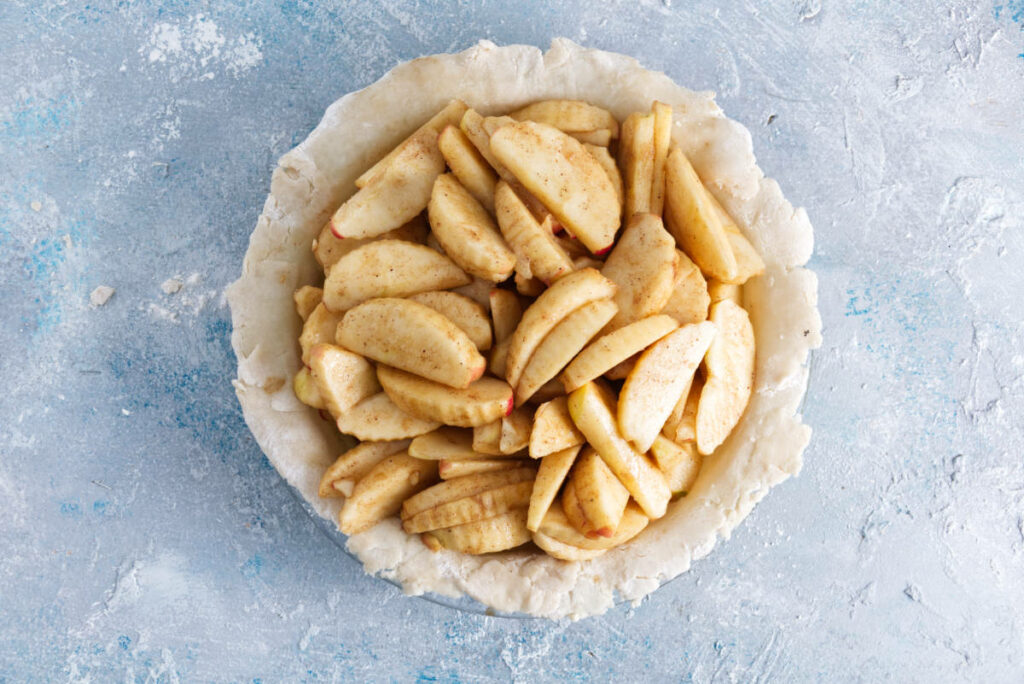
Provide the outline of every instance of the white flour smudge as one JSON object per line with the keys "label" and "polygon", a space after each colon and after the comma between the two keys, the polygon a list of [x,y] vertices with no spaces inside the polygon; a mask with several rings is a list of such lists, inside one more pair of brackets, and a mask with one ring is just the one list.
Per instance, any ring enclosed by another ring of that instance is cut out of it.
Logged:
{"label": "white flour smudge", "polygon": [[218,71],[236,77],[259,64],[263,59],[260,40],[253,32],[247,32],[228,38],[211,18],[203,14],[194,14],[180,23],[160,22],[153,26],[145,44],[139,48],[139,52],[149,64],[165,66],[169,71],[173,82],[186,78],[208,80],[216,77]]}
{"label": "white flour smudge", "polygon": [[106,304],[114,294],[116,292],[115,288],[104,285],[100,285],[93,290],[90,295],[90,303],[93,308],[100,307]]}

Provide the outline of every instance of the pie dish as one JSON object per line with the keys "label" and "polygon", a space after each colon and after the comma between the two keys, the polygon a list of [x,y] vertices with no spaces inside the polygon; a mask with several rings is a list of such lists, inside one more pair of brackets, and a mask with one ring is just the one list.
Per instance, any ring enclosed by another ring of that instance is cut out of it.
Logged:
{"label": "pie dish", "polygon": [[527,548],[480,556],[430,550],[392,518],[349,538],[348,549],[363,562],[366,571],[393,579],[408,593],[465,594],[496,610],[556,618],[578,618],[605,612],[618,598],[637,601],[690,567],[692,561],[708,554],[719,537],[726,538],[771,487],[799,471],[810,433],[797,412],[807,384],[808,352],[820,343],[820,320],[816,305],[817,277],[804,267],[813,248],[813,232],[805,211],[791,207],[774,181],[766,178],[756,164],[748,131],[722,114],[710,93],[695,93],[672,83],[665,75],[645,70],[633,58],[583,47],[559,38],[545,54],[528,45],[499,47],[486,41],[459,54],[428,56],[396,67],[376,83],[335,102],[309,137],[281,159],[273,176],[270,193],[251,239],[240,279],[228,290],[234,328],[231,340],[239,362],[235,387],[248,425],[270,461],[320,515],[335,521],[341,501],[317,496],[321,474],[347,446],[332,424],[295,398],[291,381],[303,366],[296,343],[302,324],[295,311],[291,293],[323,276],[309,246],[334,211],[354,190],[353,181],[410,132],[456,97],[484,114],[505,112],[538,100],[557,98],[585,100],[611,111],[619,120],[657,100],[671,105],[675,111],[674,141],[763,258],[766,272],[744,285],[744,297],[758,345],[754,389],[745,414],[724,444],[706,461],[690,491],[634,539],[592,560],[566,563]]}

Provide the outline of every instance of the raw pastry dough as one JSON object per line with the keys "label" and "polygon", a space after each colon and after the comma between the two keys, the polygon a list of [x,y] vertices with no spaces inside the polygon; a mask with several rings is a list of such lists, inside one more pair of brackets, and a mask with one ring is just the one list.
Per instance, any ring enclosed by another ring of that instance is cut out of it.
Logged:
{"label": "raw pastry dough", "polygon": [[413,129],[456,97],[485,114],[509,111],[546,97],[584,100],[608,109],[621,120],[634,111],[646,111],[655,99],[671,104],[677,115],[672,135],[711,190],[741,225],[767,264],[766,273],[746,284],[745,295],[758,343],[756,385],[747,413],[724,445],[707,461],[691,491],[633,541],[591,560],[568,564],[541,553],[519,550],[484,557],[427,549],[416,535],[407,535],[393,519],[349,539],[348,548],[363,561],[366,571],[394,579],[409,593],[467,594],[498,610],[574,619],[604,612],[619,598],[638,601],[709,553],[719,537],[726,538],[771,487],[799,471],[811,432],[797,412],[807,384],[809,350],[821,344],[816,275],[802,267],[812,254],[813,230],[803,209],[794,209],[756,165],[749,131],[723,115],[709,92],[690,92],[627,56],[581,47],[565,39],[556,39],[546,54],[531,46],[500,47],[485,41],[459,54],[429,56],[399,65],[373,85],[335,101],[309,138],[281,158],[244,261],[242,277],[229,288],[233,326],[232,343],[239,361],[235,386],[248,425],[271,462],[320,514],[335,522],[341,500],[317,497],[319,476],[343,448],[334,426],[294,398],[290,380],[302,366],[296,341],[301,326],[292,301],[292,291],[322,275],[309,246],[331,213],[355,189],[353,181]]}

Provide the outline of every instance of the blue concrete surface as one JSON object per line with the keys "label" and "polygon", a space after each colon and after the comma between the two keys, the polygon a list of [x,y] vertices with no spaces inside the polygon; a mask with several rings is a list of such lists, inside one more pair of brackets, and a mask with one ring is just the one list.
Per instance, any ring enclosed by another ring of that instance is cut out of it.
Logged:
{"label": "blue concrete surface", "polygon": [[[1024,420],[1024,236],[1024,9],[1019,1],[949,3],[801,0],[768,3],[658,2],[268,2],[7,0],[0,7],[0,321],[0,681],[716,681],[1021,681],[1024,677]],[[412,599],[362,569],[323,534],[263,457],[244,425],[229,381],[235,370],[223,290],[236,277],[277,158],[305,137],[334,98],[372,82],[402,59],[468,47],[480,38],[545,46],[558,34],[595,47],[630,53],[692,88],[717,90],[722,108],[750,128],[761,165],[815,222],[825,344],[817,356],[805,415],[816,431],[801,476],[779,487],[713,555],[643,603],[575,624],[491,618]],[[91,307],[88,295],[100,284],[117,288],[105,306]],[[160,286],[176,276],[183,288],[169,295]]]}

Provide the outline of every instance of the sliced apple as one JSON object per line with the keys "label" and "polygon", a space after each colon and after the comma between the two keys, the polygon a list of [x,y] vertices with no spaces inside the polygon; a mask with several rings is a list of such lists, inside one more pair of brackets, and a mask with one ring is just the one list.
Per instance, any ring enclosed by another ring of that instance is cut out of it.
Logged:
{"label": "sliced apple", "polygon": [[472,446],[473,450],[481,454],[497,456],[503,455],[500,448],[500,443],[502,427],[502,421],[499,419],[486,424],[474,427],[473,431]]}
{"label": "sliced apple", "polygon": [[324,304],[332,311],[343,312],[371,298],[386,297],[404,297],[421,292],[447,289],[466,285],[471,282],[470,277],[449,258],[423,245],[397,240],[378,240],[369,243],[345,255],[331,269],[324,286]]}
{"label": "sliced apple", "polygon": [[639,354],[638,354],[617,364],[603,374],[604,378],[615,381],[620,380],[625,380],[634,367]]}
{"label": "sliced apple", "polygon": [[489,294],[490,308],[493,323],[494,335],[495,340],[499,342],[511,336],[522,317],[522,305],[517,295],[509,290],[497,289],[492,289]]}
{"label": "sliced apple", "polygon": [[714,280],[707,283],[707,292],[711,305],[725,299],[729,299],[738,305],[742,306],[742,286],[735,284],[729,284]]}
{"label": "sliced apple", "polygon": [[327,344],[317,344],[310,351],[310,374],[326,409],[335,419],[355,405],[380,391],[373,366],[362,356],[336,346]]}
{"label": "sliced apple", "polygon": [[401,440],[370,442],[362,442],[340,455],[334,463],[326,469],[320,480],[318,495],[323,498],[332,498],[342,496],[351,496],[356,482],[362,478],[375,466],[386,458],[406,450],[411,441]]}
{"label": "sliced apple", "polygon": [[293,298],[297,313],[304,322],[316,307],[321,303],[323,295],[322,288],[307,285],[297,289],[293,294]]}
{"label": "sliced apple", "polygon": [[546,124],[567,133],[587,132],[597,129],[608,129],[613,137],[618,137],[618,122],[609,111],[580,100],[555,99],[536,102],[513,112],[509,116],[515,120],[536,122]]}
{"label": "sliced apple", "polygon": [[405,299],[391,298],[380,298],[367,301],[349,310],[338,325],[337,340],[340,345],[376,361],[455,388],[465,388],[481,377],[486,367],[486,362],[468,336],[447,318],[424,304]]}
{"label": "sliced apple", "polygon": [[665,165],[671,142],[671,133],[673,122],[673,111],[671,106],[655,101],[652,107],[652,113],[654,117],[653,137],[654,149],[652,184],[650,207],[650,212],[658,215],[662,215],[664,204],[665,180]]}
{"label": "sliced apple", "polygon": [[533,531],[532,538],[534,544],[551,556],[559,560],[570,562],[578,562],[591,560],[605,553],[606,549],[581,549],[559,541],[538,531]]}
{"label": "sliced apple", "polygon": [[382,174],[395,158],[408,145],[414,140],[436,138],[447,125],[457,125],[468,108],[464,102],[456,99],[449,102],[446,106],[403,141],[384,157],[357,178],[355,184],[358,189],[367,185]]}
{"label": "sliced apple", "polygon": [[530,462],[522,459],[492,458],[477,458],[466,460],[439,460],[439,473],[442,480],[448,480],[479,473],[490,472],[526,467]]}
{"label": "sliced apple", "polygon": [[341,433],[351,435],[362,441],[374,441],[393,440],[410,438],[427,433],[440,427],[440,423],[421,419],[404,412],[393,403],[385,392],[380,392],[360,402],[345,412],[336,417],[336,424]]}
{"label": "sliced apple", "polygon": [[666,200],[665,213],[667,226],[682,248],[693,260],[705,275],[727,282],[735,281],[738,273],[737,263],[727,233],[707,191],[687,158],[679,148],[674,148],[669,154],[666,164]]}
{"label": "sliced apple", "polygon": [[427,206],[435,179],[444,171],[444,160],[437,145],[437,133],[432,131],[418,133],[401,145],[397,153],[378,174],[372,176],[358,192],[340,206],[331,219],[331,230],[337,238],[366,238],[378,236],[401,226],[424,210]]}
{"label": "sliced apple", "polygon": [[693,382],[687,392],[677,403],[663,428],[663,433],[678,444],[696,440],[696,418],[698,402],[704,385],[704,381],[699,374],[694,377]]}
{"label": "sliced apple", "polygon": [[605,171],[615,190],[618,201],[621,209],[624,201],[624,190],[622,177],[615,160],[610,153],[607,147],[584,143],[584,147],[598,162]]}
{"label": "sliced apple", "polygon": [[534,408],[551,400],[565,395],[564,387],[557,378],[553,378],[537,389],[528,401]]}
{"label": "sliced apple", "polygon": [[514,277],[514,283],[516,287],[516,291],[523,296],[533,298],[537,297],[544,291],[545,287],[544,283],[538,278],[526,275],[529,270],[529,266],[525,261],[521,264],[517,263],[517,271]]}
{"label": "sliced apple", "polygon": [[440,529],[425,533],[421,537],[425,545],[432,550],[436,551],[442,548],[468,554],[481,554],[497,552],[512,549],[530,541],[531,536],[525,525],[526,509],[516,509],[491,518],[453,527]]}
{"label": "sliced apple", "polygon": [[293,379],[293,390],[297,398],[303,403],[313,408],[325,410],[326,406],[316,384],[311,375],[309,368],[304,366],[296,374]]}
{"label": "sliced apple", "polygon": [[527,527],[533,531],[537,530],[556,497],[580,450],[581,445],[575,445],[559,451],[550,453],[542,458],[534,483],[529,506],[529,513]]}
{"label": "sliced apple", "polygon": [[586,383],[604,374],[614,367],[642,351],[659,339],[676,329],[678,325],[672,317],[663,315],[654,315],[636,321],[598,338],[581,351],[561,373],[560,377],[566,392],[571,392]]}
{"label": "sliced apple", "polygon": [[310,363],[310,352],[315,345],[325,343],[334,343],[337,328],[342,316],[333,312],[322,303],[317,305],[306,319],[299,340],[302,361],[307,367]]}
{"label": "sliced apple", "polygon": [[401,506],[401,519],[407,520],[421,513],[450,502],[472,496],[507,485],[526,481],[533,482],[538,470],[531,468],[520,468],[509,470],[474,474],[441,482],[407,499]]}
{"label": "sliced apple", "polygon": [[473,277],[469,284],[455,288],[451,291],[465,296],[479,304],[488,312],[490,307],[489,296],[490,291],[494,288],[494,284],[490,281],[479,278]]}
{"label": "sliced apple", "polygon": [[523,371],[515,388],[516,403],[520,405],[529,400],[538,389],[550,380],[558,375],[580,350],[612,320],[618,308],[612,299],[601,299],[586,304],[571,313],[553,328],[537,347]]}
{"label": "sliced apple", "polygon": [[481,155],[494,170],[498,177],[510,183],[516,180],[514,175],[498,160],[491,150],[490,143],[490,135],[484,127],[484,118],[479,113],[472,109],[468,109],[464,114],[460,122],[460,129]]}
{"label": "sliced apple", "polygon": [[447,126],[441,133],[438,142],[442,154],[451,171],[459,181],[476,200],[489,211],[494,212],[494,189],[498,178],[496,174],[477,149],[456,124]]}
{"label": "sliced apple", "polygon": [[580,307],[593,301],[612,297],[615,292],[615,284],[595,270],[585,269],[567,275],[557,281],[540,295],[527,309],[512,336],[508,352],[506,376],[512,386],[516,386],[527,363],[541,342],[562,319]]}
{"label": "sliced apple", "polygon": [[491,348],[492,342],[491,325],[484,307],[467,297],[454,292],[441,291],[414,294],[408,298],[425,305],[442,314],[467,334],[478,350],[485,351]]}
{"label": "sliced apple", "polygon": [[698,449],[702,455],[709,455],[726,439],[741,417],[749,401],[753,385],[755,361],[755,342],[754,333],[747,312],[730,300],[723,300],[711,306],[710,319],[718,328],[718,334],[708,350],[705,365],[707,375],[698,405],[696,420],[696,440]]}
{"label": "sliced apple", "polygon": [[709,286],[700,270],[684,252],[676,250],[677,257],[675,278],[672,293],[661,312],[672,317],[681,325],[700,322],[706,320],[710,303],[709,292]]}
{"label": "sliced apple", "polygon": [[681,397],[688,391],[694,375],[716,334],[716,326],[708,321],[682,327],[660,339],[642,354],[626,380],[620,393],[618,405],[618,420],[620,431],[641,452],[647,452]]}
{"label": "sliced apple", "polygon": [[579,141],[550,126],[525,121],[503,126],[490,137],[491,153],[511,171],[523,186],[546,206],[564,226],[593,252],[600,252],[611,246],[620,221],[618,201],[611,181],[601,166]]}
{"label": "sliced apple", "polygon": [[495,192],[495,213],[502,234],[515,253],[517,259],[528,265],[529,273],[548,283],[573,270],[572,262],[556,241],[550,231],[541,226],[516,193],[508,184],[502,181],[498,183]]}
{"label": "sliced apple", "polygon": [[621,520],[614,534],[610,537],[600,537],[590,538],[581,533],[570,523],[561,506],[551,506],[537,531],[564,544],[587,550],[607,550],[625,543],[641,532],[649,524],[649,519],[635,502],[631,501],[627,505]]}
{"label": "sliced apple", "polygon": [[444,427],[414,438],[409,445],[409,454],[417,458],[428,460],[443,460],[452,461],[482,458],[480,454],[474,451],[472,447],[472,431],[453,427]]}
{"label": "sliced apple", "polygon": [[516,408],[503,418],[501,422],[501,431],[499,439],[499,451],[503,454],[514,454],[526,449],[529,443],[532,426],[532,410],[521,408]]}
{"label": "sliced apple", "polygon": [[489,213],[461,184],[451,173],[438,176],[434,185],[428,208],[429,221],[434,234],[449,257],[465,271],[477,277],[494,282],[503,281],[511,275],[515,266],[515,255],[505,242]]}
{"label": "sliced apple", "polygon": [[651,453],[660,470],[665,474],[668,484],[674,495],[683,494],[689,491],[699,472],[704,458],[698,453],[695,442],[686,442],[678,444],[663,435],[659,435],[652,444]]}
{"label": "sliced apple", "polygon": [[331,230],[330,222],[326,223],[319,235],[314,241],[312,246],[315,257],[327,275],[336,262],[350,252],[371,242],[385,239],[400,240],[419,244],[423,244],[427,238],[429,228],[424,213],[421,212],[400,227],[377,236],[368,238],[352,238],[342,239],[335,236]]}
{"label": "sliced apple", "polygon": [[404,454],[396,454],[386,458],[374,466],[358,482],[339,513],[339,526],[342,532],[348,535],[358,534],[372,527],[382,520],[398,513],[404,500],[434,483],[438,478],[436,462],[419,460]]}
{"label": "sliced apple", "polygon": [[527,509],[534,482],[527,480],[502,486],[442,504],[405,519],[402,524],[406,532],[412,534],[479,521],[517,509]]}
{"label": "sliced apple", "polygon": [[489,371],[497,377],[501,378],[506,376],[506,367],[508,350],[512,339],[507,337],[493,347],[491,351],[488,366]]}
{"label": "sliced apple", "polygon": [[529,455],[535,459],[585,443],[585,438],[572,421],[565,396],[561,396],[540,405],[535,413],[529,444]]}
{"label": "sliced apple", "polygon": [[456,389],[386,365],[380,365],[377,369],[377,376],[381,386],[395,404],[404,411],[420,418],[459,427],[473,427],[491,422],[508,414],[512,409],[513,394],[509,384],[496,378],[482,377],[465,388]]}
{"label": "sliced apple", "polygon": [[650,518],[655,519],[663,516],[671,494],[663,475],[645,455],[637,451],[620,433],[615,415],[615,399],[607,389],[592,381],[577,389],[569,395],[568,404],[571,416],[579,429]]}
{"label": "sliced apple", "polygon": [[571,522],[577,510],[580,524],[575,526],[588,537],[612,537],[621,520],[630,496],[628,491],[615,476],[604,461],[593,448],[588,447],[583,450],[575,463],[570,479],[572,494],[566,497],[570,490],[568,486],[563,494],[563,507]]}
{"label": "sliced apple", "polygon": [[668,301],[673,291],[676,258],[675,241],[665,229],[660,218],[651,214],[634,214],[629,220],[626,228],[601,269],[603,275],[616,283],[617,289],[614,298],[619,310],[608,327],[616,329],[640,319],[659,313]]}
{"label": "sliced apple", "polygon": [[567,134],[586,145],[608,147],[613,139],[612,131],[609,129],[594,129],[596,130],[571,132]]}
{"label": "sliced apple", "polygon": [[623,216],[627,221],[634,213],[648,213],[652,211],[651,201],[654,172],[654,159],[655,155],[654,140],[655,116],[650,114],[633,113],[623,122],[621,137],[619,144],[619,165],[621,169],[625,191]]}

